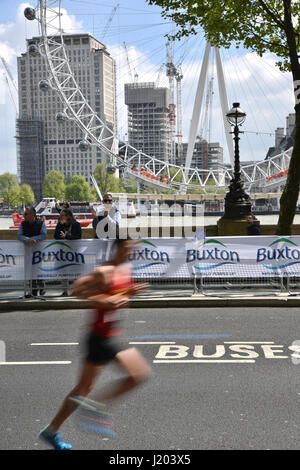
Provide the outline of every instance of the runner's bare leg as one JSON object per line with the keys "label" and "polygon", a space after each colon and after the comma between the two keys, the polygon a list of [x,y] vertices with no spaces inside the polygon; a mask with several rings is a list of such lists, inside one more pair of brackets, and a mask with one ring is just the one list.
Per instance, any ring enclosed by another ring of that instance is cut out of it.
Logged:
{"label": "runner's bare leg", "polygon": [[104,366],[98,366],[90,362],[85,362],[82,369],[80,379],[78,383],[74,389],[68,394],[63,403],[60,409],[54,418],[49,425],[49,429],[55,434],[61,426],[72,413],[77,409],[78,405],[69,399],[70,397],[75,396],[87,396],[93,389],[97,378]]}
{"label": "runner's bare leg", "polygon": [[107,403],[111,402],[145,382],[152,374],[152,369],[139,351],[135,348],[130,348],[119,352],[114,359],[120,367],[128,373],[128,376],[123,379],[119,380],[117,385],[111,390],[106,393],[98,394],[97,399],[98,401]]}

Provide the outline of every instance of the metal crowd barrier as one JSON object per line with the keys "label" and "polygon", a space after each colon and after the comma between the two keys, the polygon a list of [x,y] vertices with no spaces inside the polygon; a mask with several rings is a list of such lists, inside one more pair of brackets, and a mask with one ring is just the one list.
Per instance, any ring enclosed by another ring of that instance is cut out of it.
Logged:
{"label": "metal crowd barrier", "polygon": [[[225,237],[205,240],[167,239],[153,239],[141,240],[131,260],[135,282],[148,282],[151,289],[142,295],[158,295],[159,291],[180,295],[184,292],[190,295],[197,294],[216,296],[243,295],[248,296],[275,295],[283,293],[300,294],[300,237]],[[0,241],[0,299],[20,299],[29,295],[39,299],[46,299],[66,295],[75,279],[90,272],[110,257],[111,241],[94,239],[69,241],[46,240],[29,247],[18,241]],[[214,254],[219,260],[202,260],[205,249],[212,259]],[[259,253],[266,266],[254,259],[252,254]],[[230,253],[233,262],[222,262],[221,256],[227,261]],[[279,262],[278,267],[272,256],[278,254]],[[250,256],[242,258],[243,249]],[[287,255],[286,262],[280,259]],[[194,263],[189,263],[191,258]],[[299,265],[299,276],[297,270]]]}

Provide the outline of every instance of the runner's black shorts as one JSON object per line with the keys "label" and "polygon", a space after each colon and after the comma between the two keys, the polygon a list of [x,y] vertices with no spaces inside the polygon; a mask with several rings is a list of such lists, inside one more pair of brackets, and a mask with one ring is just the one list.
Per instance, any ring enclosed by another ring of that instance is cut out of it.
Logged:
{"label": "runner's black shorts", "polygon": [[86,338],[85,343],[86,349],[86,353],[85,360],[94,364],[100,365],[105,364],[110,361],[114,359],[117,354],[121,351],[128,348],[128,345],[124,342],[118,336],[112,337],[107,338],[96,335],[92,333],[89,333]]}

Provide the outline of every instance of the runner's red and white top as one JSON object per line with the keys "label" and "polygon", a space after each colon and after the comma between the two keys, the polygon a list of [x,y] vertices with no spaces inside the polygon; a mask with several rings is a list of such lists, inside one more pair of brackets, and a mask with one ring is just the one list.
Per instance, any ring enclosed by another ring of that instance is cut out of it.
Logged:
{"label": "runner's red and white top", "polygon": [[[119,310],[109,310],[100,308],[93,311],[94,318],[90,326],[92,334],[106,338],[119,335],[121,334],[121,329],[119,328],[120,314]],[[133,281],[131,267],[128,263],[127,265],[118,266],[113,273],[110,290],[105,293],[108,295],[114,295],[120,293],[128,298],[130,294],[130,289],[133,285]]]}

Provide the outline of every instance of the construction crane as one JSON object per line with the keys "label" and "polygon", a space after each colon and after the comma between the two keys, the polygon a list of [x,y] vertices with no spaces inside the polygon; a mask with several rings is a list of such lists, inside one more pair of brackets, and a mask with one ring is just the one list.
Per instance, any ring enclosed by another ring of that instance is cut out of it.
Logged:
{"label": "construction crane", "polygon": [[157,77],[155,85],[157,87],[159,86],[162,72],[165,65],[164,63],[162,64],[161,64],[160,68],[159,68]]}
{"label": "construction crane", "polygon": [[129,72],[129,76],[130,76],[132,82],[137,82],[138,80],[138,75],[134,67],[134,74],[133,74],[130,61],[129,58],[129,54],[126,42],[124,40],[123,45],[125,50],[127,63]]}
{"label": "construction crane", "polygon": [[17,92],[18,92],[18,89],[13,77],[11,73],[7,63],[3,57],[1,55],[0,58],[2,62],[8,76],[9,77],[12,84]]}
{"label": "construction crane", "polygon": [[[181,67],[181,63],[183,59],[183,55],[179,62],[178,66],[174,66],[174,49],[172,41],[168,41],[166,45],[167,53],[166,74],[169,79],[170,98],[169,113],[173,154],[172,155],[172,163],[175,163],[175,155],[173,142],[173,138],[177,136],[178,152],[179,162],[182,155],[182,86],[182,82],[183,76]],[[175,79],[176,81],[176,95],[177,109],[176,111],[175,98]],[[177,114],[177,132],[175,135],[176,118]],[[174,24],[173,26],[173,35],[174,33]]]}
{"label": "construction crane", "polygon": [[[12,84],[16,92],[18,93],[18,89],[11,72],[10,71],[10,70],[7,63],[3,57],[0,57],[0,58],[5,69],[5,70],[3,73],[4,78],[7,84],[12,103],[13,103],[16,113],[18,112],[17,110],[17,106],[13,95],[13,91],[11,88],[11,84]],[[9,77],[10,81],[8,79]]]}
{"label": "construction crane", "polygon": [[9,83],[8,79],[5,73],[4,74],[3,73],[4,77],[4,78],[7,84],[11,99],[12,102],[14,106],[16,114],[17,114],[17,106],[14,98],[13,95],[10,84]]}
{"label": "construction crane", "polygon": [[101,42],[103,42],[103,41],[111,23],[114,16],[119,6],[119,4],[117,4],[113,9],[109,18],[104,28],[104,30],[101,38]]}
{"label": "construction crane", "polygon": [[182,150],[182,100],[182,82],[183,76],[182,71],[180,66],[179,66],[176,71],[176,89],[177,111],[177,133],[176,138],[177,136],[178,150],[178,157],[180,162],[181,162]]}
{"label": "construction crane", "polygon": [[170,40],[166,43],[167,55],[166,70],[166,74],[169,80],[170,99],[169,110],[170,133],[171,139],[172,150],[171,159],[171,163],[175,163],[174,141],[173,141],[175,134],[176,115],[175,96],[175,78],[177,74],[177,70],[174,64],[174,50],[173,45]]}

